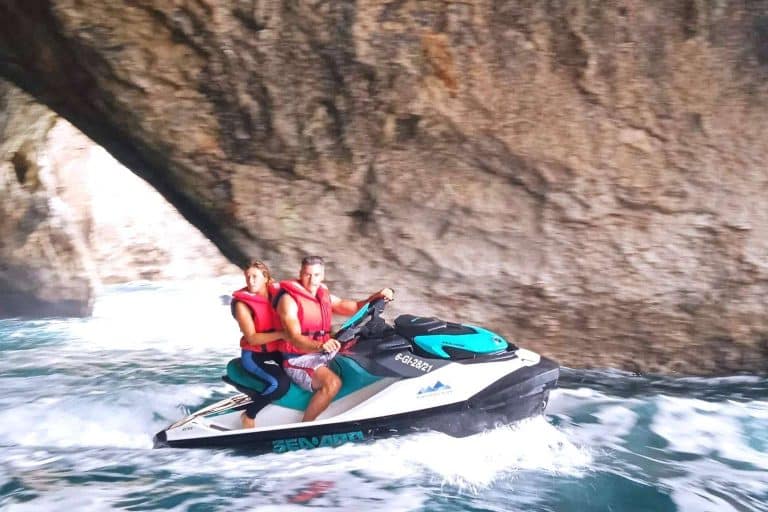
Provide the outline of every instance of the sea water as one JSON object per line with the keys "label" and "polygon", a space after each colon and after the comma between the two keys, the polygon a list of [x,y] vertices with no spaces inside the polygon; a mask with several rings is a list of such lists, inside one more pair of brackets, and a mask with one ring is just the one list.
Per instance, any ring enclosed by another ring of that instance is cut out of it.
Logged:
{"label": "sea water", "polygon": [[260,457],[236,450],[152,449],[152,435],[188,412],[234,393],[220,378],[229,359],[238,355],[238,331],[222,296],[240,285],[237,281],[217,280],[160,284],[136,283],[106,288],[98,299],[91,319],[1,320],[0,330],[0,510],[172,510],[176,511],[243,510],[488,511],[768,511],[768,380],[753,375],[713,379],[640,377],[613,370],[593,371],[563,370],[559,388],[553,392],[546,415],[461,439],[437,433],[425,433],[374,442]]}

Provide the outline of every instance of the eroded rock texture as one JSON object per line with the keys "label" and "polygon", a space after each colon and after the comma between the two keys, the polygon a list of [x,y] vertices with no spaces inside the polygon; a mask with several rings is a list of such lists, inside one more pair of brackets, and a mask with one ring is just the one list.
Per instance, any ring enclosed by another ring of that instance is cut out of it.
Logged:
{"label": "eroded rock texture", "polygon": [[44,149],[47,134],[57,118],[51,111],[17,89],[0,82],[0,307],[0,317],[35,314],[42,316],[81,316],[89,313],[97,280],[86,250],[76,232],[75,223],[58,195],[56,178],[52,172]]}
{"label": "eroded rock texture", "polygon": [[18,89],[4,82],[0,84],[0,184],[0,202],[3,214],[0,221],[0,318],[12,316],[90,315],[95,289],[101,284],[141,280],[205,278],[238,272],[200,232],[184,221],[174,209],[148,185],[125,168],[71,125]]}
{"label": "eroded rock texture", "polygon": [[0,73],[48,104],[151,183],[235,262],[258,254],[283,273],[294,273],[299,254],[313,251],[330,257],[329,278],[336,292],[357,296],[386,283],[399,290],[395,310],[428,313],[486,324],[569,365],[708,374],[768,370],[768,207],[764,198],[768,181],[768,1],[630,1],[326,2],[207,0],[159,1],[9,0],[0,5]]}
{"label": "eroded rock texture", "polygon": [[77,228],[77,233],[94,264],[99,281],[108,284],[139,280],[199,279],[240,273],[203,235],[188,223],[150,186],[119,164],[106,152],[61,118],[58,119],[48,134],[45,150],[58,184],[58,194],[69,210]]}

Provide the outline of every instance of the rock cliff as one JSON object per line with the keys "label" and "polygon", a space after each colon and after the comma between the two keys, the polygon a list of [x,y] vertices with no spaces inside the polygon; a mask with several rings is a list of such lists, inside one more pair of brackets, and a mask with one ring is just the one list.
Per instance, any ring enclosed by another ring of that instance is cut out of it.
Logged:
{"label": "rock cliff", "polygon": [[108,284],[139,280],[164,280],[198,278],[208,278],[225,274],[236,275],[240,270],[227,261],[215,247],[196,229],[188,223],[151,187],[117,162],[104,149],[99,147],[64,120],[59,118],[46,137],[45,151],[58,184],[57,191],[61,200],[67,207],[77,227],[77,234],[87,249],[89,259],[93,261],[99,283]]}
{"label": "rock cliff", "polygon": [[90,311],[97,280],[80,238],[75,233],[75,224],[60,200],[56,191],[56,182],[44,157],[44,141],[56,118],[55,114],[16,89],[0,81],[0,318],[38,312],[44,315],[82,316]]}
{"label": "rock cliff", "polygon": [[11,316],[81,316],[90,314],[94,293],[101,284],[141,280],[203,278],[238,272],[202,234],[191,226],[154,190],[72,126],[13,86],[0,82],[0,255],[0,318]]}
{"label": "rock cliff", "polygon": [[768,181],[768,1],[635,1],[321,2],[234,0],[130,1],[10,0],[0,5],[0,72],[73,123],[155,187],[235,263],[258,254],[283,273],[294,273],[298,255],[309,252],[328,256],[331,285],[346,294],[359,295],[386,283],[398,289],[397,309],[483,323],[570,366],[611,366],[635,370],[708,374],[768,370],[768,205],[764,199]]}

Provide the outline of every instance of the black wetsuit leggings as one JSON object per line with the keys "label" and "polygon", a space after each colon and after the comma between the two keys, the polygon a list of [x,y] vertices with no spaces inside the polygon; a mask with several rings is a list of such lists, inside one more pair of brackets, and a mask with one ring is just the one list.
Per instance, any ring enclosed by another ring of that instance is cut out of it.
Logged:
{"label": "black wetsuit leggings", "polygon": [[247,393],[253,402],[247,406],[245,412],[249,418],[253,419],[259,411],[269,403],[282,397],[288,391],[291,381],[282,368],[283,359],[281,352],[256,352],[243,350],[241,356],[242,365],[250,374],[265,383],[265,387],[261,394],[254,391]]}

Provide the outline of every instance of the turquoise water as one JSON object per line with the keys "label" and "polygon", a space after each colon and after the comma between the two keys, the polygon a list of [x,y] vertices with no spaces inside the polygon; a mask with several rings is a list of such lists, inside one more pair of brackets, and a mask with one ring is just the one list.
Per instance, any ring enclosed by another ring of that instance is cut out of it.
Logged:
{"label": "turquoise water", "polygon": [[190,410],[233,393],[220,379],[226,361],[237,353],[237,330],[219,296],[238,286],[240,282],[212,281],[191,283],[135,284],[105,289],[92,318],[83,320],[0,321],[0,510],[257,510],[476,511],[768,511],[768,379],[746,376],[715,379],[642,378],[615,371],[564,371],[560,388],[552,396],[546,416],[463,439],[428,433],[373,443],[278,455],[255,456],[231,450],[152,450],[152,435]]}

